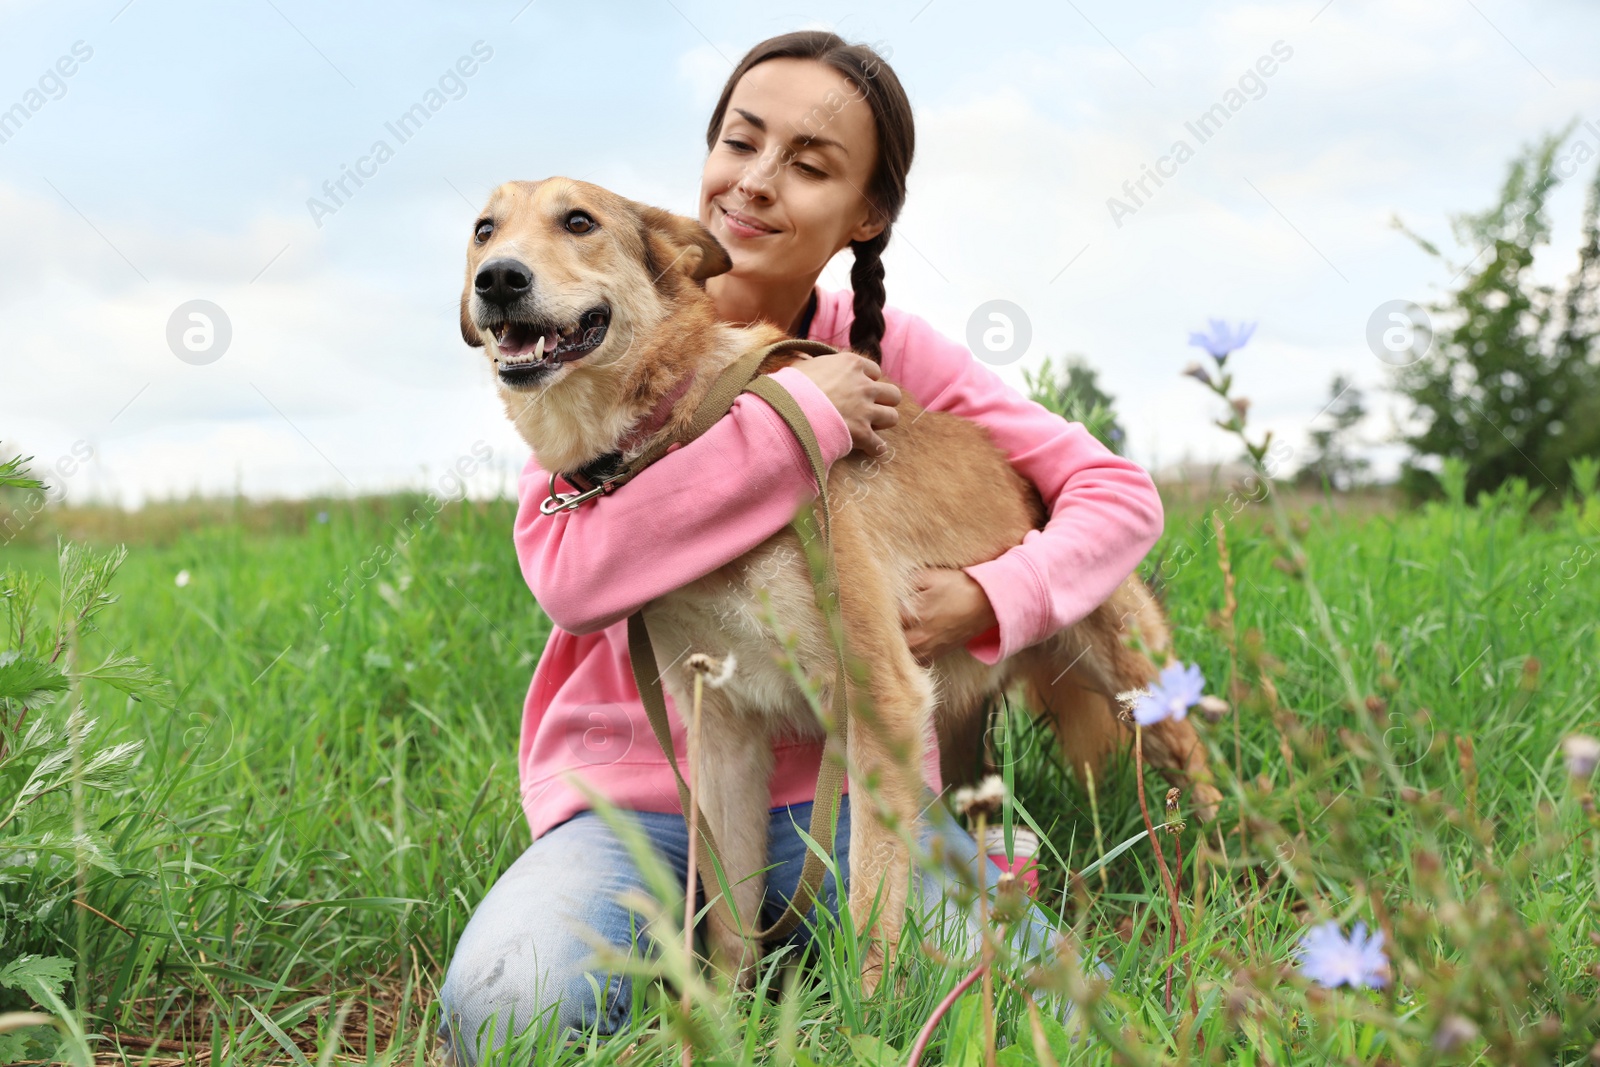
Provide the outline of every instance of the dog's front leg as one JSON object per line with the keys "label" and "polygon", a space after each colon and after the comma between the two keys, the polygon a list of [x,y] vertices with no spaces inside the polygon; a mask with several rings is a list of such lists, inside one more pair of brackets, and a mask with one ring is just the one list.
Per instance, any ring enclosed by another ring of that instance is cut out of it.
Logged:
{"label": "dog's front leg", "polygon": [[862,984],[868,996],[875,990],[892,959],[903,927],[911,876],[908,837],[915,839],[921,805],[922,781],[920,772],[924,748],[920,727],[931,707],[931,694],[909,678],[869,683],[867,711],[852,718],[848,747],[851,805],[851,832],[849,858],[849,896],[851,915],[857,929],[871,938],[862,961]]}
{"label": "dog's front leg", "polygon": [[[724,900],[711,909],[706,936],[713,963],[743,987],[751,985],[761,948],[749,935],[760,926],[768,847],[768,820],[773,753],[769,722],[762,714],[734,709],[724,694],[707,688],[703,693],[698,793],[700,806],[717,844],[725,878],[731,889],[731,910]],[[709,900],[721,892],[715,870],[701,870],[700,879]]]}
{"label": "dog's front leg", "polygon": [[867,670],[865,686],[850,682],[850,718],[847,750],[851,803],[851,831],[849,861],[849,898],[852,921],[870,940],[861,963],[863,989],[871,995],[892,960],[904,923],[911,873],[909,841],[916,840],[923,790],[924,735],[931,722],[937,692],[929,672],[917,664],[908,647],[899,620],[894,593],[869,552],[862,551],[846,522],[839,522],[835,534],[842,620],[849,653],[863,660]]}

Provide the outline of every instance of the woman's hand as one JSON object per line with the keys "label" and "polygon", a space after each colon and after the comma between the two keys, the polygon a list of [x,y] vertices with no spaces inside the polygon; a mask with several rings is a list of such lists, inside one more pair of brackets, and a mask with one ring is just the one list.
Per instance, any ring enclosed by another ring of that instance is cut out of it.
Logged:
{"label": "woman's hand", "polygon": [[891,382],[879,381],[882,369],[872,359],[849,351],[835,353],[798,360],[792,366],[817,384],[833,403],[849,427],[854,448],[873,456],[882,456],[888,447],[876,430],[893,426],[899,421],[895,406],[901,401],[901,390]]}
{"label": "woman's hand", "polygon": [[981,586],[961,569],[925,568],[914,573],[910,606],[901,609],[901,621],[910,650],[924,667],[951,650],[964,646],[969,640],[998,624],[992,606]]}

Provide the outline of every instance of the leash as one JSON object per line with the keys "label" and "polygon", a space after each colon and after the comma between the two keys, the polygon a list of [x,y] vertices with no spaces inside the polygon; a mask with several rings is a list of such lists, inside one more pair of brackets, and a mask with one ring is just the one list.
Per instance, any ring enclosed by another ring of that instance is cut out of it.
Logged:
{"label": "leash", "polygon": [[[751,352],[723,371],[697,408],[691,424],[691,441],[722,419],[742,392],[753,392],[774,408],[803,446],[818,487],[817,502],[802,509],[791,524],[805,546],[817,537],[806,528],[819,520],[823,561],[819,607],[827,620],[835,648],[837,666],[828,736],[821,762],[809,833],[827,856],[833,853],[835,819],[843,786],[848,724],[845,655],[842,626],[832,614],[838,610],[838,580],[831,543],[831,515],[826,492],[826,470],[818,440],[797,401],[773,377],[756,373],[769,354],[795,349],[816,356],[838,351],[820,342],[788,338]],[[642,608],[628,617],[630,664],[651,728],[673,771],[685,820],[696,819],[699,866],[726,882],[716,843],[702,811],[691,812],[688,786],[682,774],[672,742],[661,680]],[[808,849],[797,888],[782,916],[771,927],[751,929],[749,936],[761,942],[782,938],[792,932],[811,910],[827,873],[821,854]],[[557,493],[555,473],[550,474],[550,497],[540,505],[542,515],[576,509],[586,501],[611,492],[665,454],[672,441],[658,442],[622,469],[577,493]]]}

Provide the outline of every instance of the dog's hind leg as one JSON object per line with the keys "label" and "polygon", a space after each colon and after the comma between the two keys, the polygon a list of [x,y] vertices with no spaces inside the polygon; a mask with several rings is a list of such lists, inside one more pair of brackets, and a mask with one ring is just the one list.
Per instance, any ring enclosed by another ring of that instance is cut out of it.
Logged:
{"label": "dog's hind leg", "polygon": [[1107,757],[1122,743],[1123,734],[1110,701],[1104,696],[1080,685],[1071,672],[1053,659],[1045,660],[1027,672],[1029,703],[1051,726],[1061,748],[1063,757],[1069,768],[1081,777],[1090,772],[1094,773],[1098,782]]}
{"label": "dog's hind leg", "polygon": [[[730,890],[730,899],[713,906],[708,917],[706,939],[713,963],[743,987],[752,982],[761,947],[747,935],[761,926],[761,909],[768,858],[768,819],[773,752],[769,720],[759,713],[735,711],[723,692],[707,687],[703,691],[700,739],[698,801],[718,847],[719,856]],[[700,870],[700,882],[709,901],[721,890],[715,870]]]}
{"label": "dog's hind leg", "polygon": [[[1030,658],[1025,670],[1032,704],[1049,715],[1058,732],[1068,763],[1081,774],[1085,764],[1097,771],[1116,746],[1132,744],[1132,729],[1120,721],[1115,701],[1118,694],[1149,687],[1159,674],[1147,655],[1124,642],[1130,624],[1149,634],[1146,645],[1158,650],[1170,647],[1166,626],[1152,603],[1140,605],[1136,614],[1118,616],[1112,603],[1102,607],[1087,619],[1023,653]],[[1221,795],[1209,782],[1208,754],[1192,722],[1187,719],[1162,722],[1142,729],[1142,745],[1146,761],[1176,783],[1190,787],[1194,809],[1202,822],[1213,818]]]}

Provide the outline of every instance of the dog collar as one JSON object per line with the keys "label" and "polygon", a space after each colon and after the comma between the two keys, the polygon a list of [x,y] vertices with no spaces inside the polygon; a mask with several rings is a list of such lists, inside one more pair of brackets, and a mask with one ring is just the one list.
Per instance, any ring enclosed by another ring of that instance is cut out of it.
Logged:
{"label": "dog collar", "polygon": [[[768,356],[783,350],[796,350],[812,356],[838,352],[834,347],[818,341],[787,338],[749,352],[721,371],[698,403],[685,440],[696,439],[728,412],[740,393],[747,390],[756,392],[776,407],[776,403],[769,394],[773,388],[804,425],[805,417],[789,394],[756,372]],[[612,491],[665,454],[673,443],[657,439],[630,461],[623,462],[621,450],[598,457],[571,474],[549,474],[549,496],[540,506],[541,515],[577,509],[584,502]],[[674,405],[693,382],[695,375],[691,373],[661,400],[639,429],[626,437],[635,444],[656,435],[665,424]],[[556,484],[559,476],[580,491],[571,493],[559,492]]]}
{"label": "dog collar", "polygon": [[560,476],[583,494],[604,493],[609,482],[621,474],[625,470],[624,454],[652,437],[668,422],[675,406],[696,380],[697,374],[691,371],[660,399],[647,417],[624,436],[616,449],[597,457],[571,473],[564,473]]}

